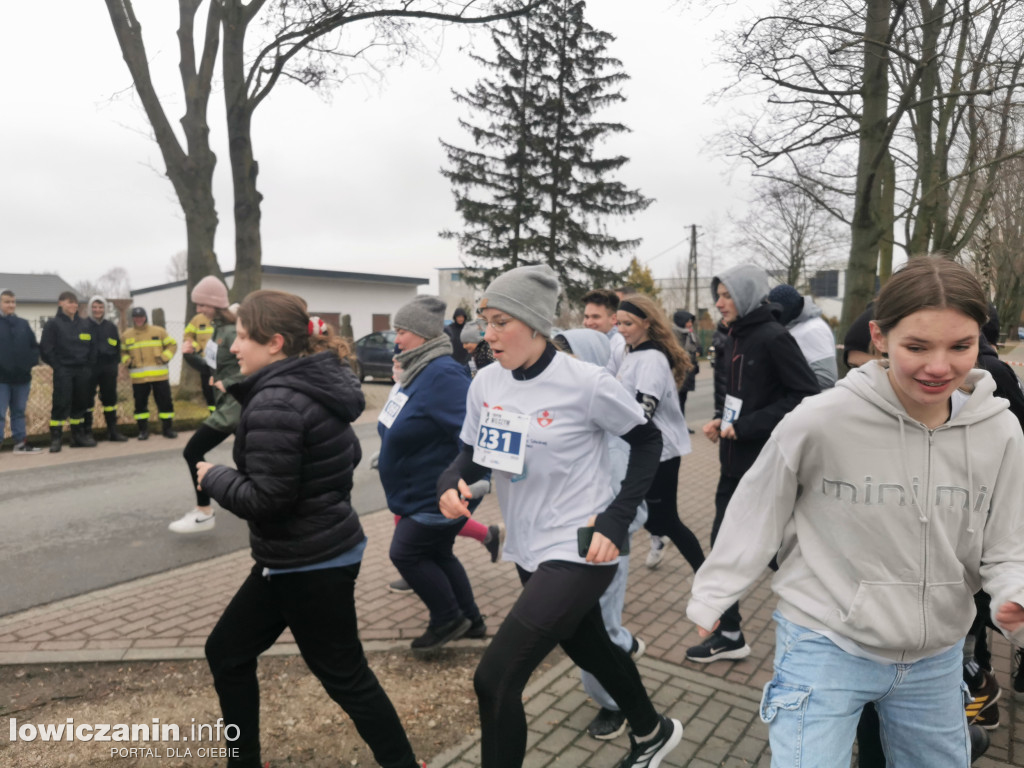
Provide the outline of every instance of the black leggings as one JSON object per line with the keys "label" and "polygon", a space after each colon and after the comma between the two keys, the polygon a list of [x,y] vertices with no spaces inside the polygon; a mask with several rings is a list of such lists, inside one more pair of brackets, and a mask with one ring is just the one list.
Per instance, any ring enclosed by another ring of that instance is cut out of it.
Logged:
{"label": "black leggings", "polygon": [[209,495],[202,491],[196,489],[198,481],[197,470],[197,464],[205,459],[206,453],[216,447],[229,437],[231,433],[223,432],[202,424],[194,433],[184,448],[183,456],[188,466],[192,480],[192,486],[196,494],[197,506],[205,507],[210,505],[211,501]]}
{"label": "black leggings", "polygon": [[521,768],[526,751],[527,729],[522,693],[531,674],[553,648],[559,644],[578,666],[594,675],[624,712],[634,733],[646,736],[658,727],[658,716],[647,694],[637,669],[629,654],[614,644],[607,634],[598,601],[614,577],[617,566],[594,566],[561,561],[543,562],[533,574],[518,568],[524,589],[484,654],[475,673],[474,684],[478,698],[481,724],[481,768]]}
{"label": "black leggings", "polygon": [[350,716],[357,730],[372,751],[378,764],[387,768],[416,768],[413,752],[394,707],[368,665],[358,636],[353,587],[361,565],[353,565],[263,577],[261,565],[256,564],[225,610],[207,640],[205,649],[225,722],[237,726],[241,736],[231,745],[238,749],[238,757],[227,760],[231,768],[261,767],[259,728],[260,703],[256,664],[260,654],[270,648],[286,627],[290,628],[304,660],[331,698]]}
{"label": "black leggings", "polygon": [[704,557],[700,543],[695,535],[679,518],[676,501],[680,463],[680,456],[661,462],[645,499],[648,506],[648,516],[645,527],[651,534],[659,536],[668,536],[676,546],[695,572],[704,563]]}

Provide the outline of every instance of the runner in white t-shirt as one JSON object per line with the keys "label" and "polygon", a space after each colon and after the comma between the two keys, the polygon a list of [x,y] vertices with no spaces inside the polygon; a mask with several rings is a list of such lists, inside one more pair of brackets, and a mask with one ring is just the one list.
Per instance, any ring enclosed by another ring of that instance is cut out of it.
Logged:
{"label": "runner in white t-shirt", "polygon": [[677,498],[680,457],[691,452],[689,433],[679,403],[678,390],[692,364],[686,351],[680,346],[662,309],[651,299],[642,295],[630,295],[621,302],[618,310],[619,326],[628,350],[617,377],[627,391],[633,393],[645,410],[645,414],[662,433],[663,446],[658,470],[645,498],[648,506],[648,519],[645,526],[652,536],[668,536],[695,572],[705,560],[698,538],[678,517]]}
{"label": "runner in white t-shirt", "polygon": [[[655,768],[682,738],[682,724],[655,712],[632,658],[608,638],[598,602],[616,572],[619,548],[626,541],[628,528],[655,472],[661,450],[660,433],[645,417],[642,408],[602,369],[561,354],[548,342],[560,287],[553,271],[544,265],[514,269],[494,280],[482,297],[478,308],[488,327],[486,337],[499,364],[482,370],[470,385],[460,455],[437,482],[441,513],[453,518],[468,514],[469,484],[490,468],[507,527],[504,555],[516,563],[524,589],[483,656],[474,679],[481,713],[481,768],[520,768],[525,757],[527,730],[521,694],[532,672],[557,644],[582,668],[593,673],[622,709],[630,725],[631,749],[619,768]],[[611,491],[606,434],[621,435],[631,449],[626,475],[617,494]],[[580,530],[593,536],[589,544],[579,544]]]}

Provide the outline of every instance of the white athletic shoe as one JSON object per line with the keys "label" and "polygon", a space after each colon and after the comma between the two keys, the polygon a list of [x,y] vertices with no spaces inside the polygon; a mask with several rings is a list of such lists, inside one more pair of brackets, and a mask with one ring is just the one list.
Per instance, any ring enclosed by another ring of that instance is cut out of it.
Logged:
{"label": "white athletic shoe", "polygon": [[659,567],[665,554],[666,547],[663,541],[660,537],[651,535],[651,547],[645,561],[646,568],[655,569]]}
{"label": "white athletic shoe", "polygon": [[170,531],[181,534],[199,533],[213,530],[215,526],[215,515],[211,513],[207,515],[197,510],[191,510],[181,518],[171,523],[168,527]]}

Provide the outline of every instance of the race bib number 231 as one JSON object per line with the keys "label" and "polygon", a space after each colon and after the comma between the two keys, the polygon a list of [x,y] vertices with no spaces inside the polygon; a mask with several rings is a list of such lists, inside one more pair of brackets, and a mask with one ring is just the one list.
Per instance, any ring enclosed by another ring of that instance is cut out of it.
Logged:
{"label": "race bib number 231", "polygon": [[484,408],[481,415],[481,420],[474,452],[474,463],[518,475],[524,471],[526,436],[529,424],[529,415],[510,413],[496,409]]}

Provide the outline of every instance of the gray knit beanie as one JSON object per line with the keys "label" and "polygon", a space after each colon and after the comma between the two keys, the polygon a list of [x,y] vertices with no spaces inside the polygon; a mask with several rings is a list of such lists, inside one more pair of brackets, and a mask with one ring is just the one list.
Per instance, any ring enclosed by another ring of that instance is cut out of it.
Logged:
{"label": "gray knit beanie", "polygon": [[465,344],[469,343],[478,344],[482,341],[485,332],[483,326],[476,322],[467,322],[463,327],[460,336],[460,343]]}
{"label": "gray knit beanie", "polygon": [[535,265],[515,268],[496,278],[485,291],[477,309],[494,309],[502,311],[550,339],[559,292],[559,285],[555,272],[547,265]]}
{"label": "gray knit beanie", "polygon": [[394,315],[393,326],[397,329],[402,329],[408,331],[425,339],[431,339],[441,335],[444,328],[445,304],[438,296],[420,295],[400,308]]}

